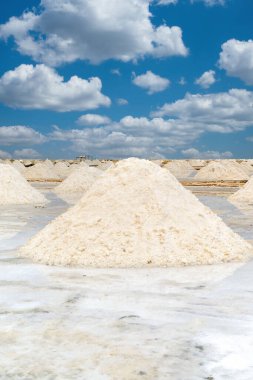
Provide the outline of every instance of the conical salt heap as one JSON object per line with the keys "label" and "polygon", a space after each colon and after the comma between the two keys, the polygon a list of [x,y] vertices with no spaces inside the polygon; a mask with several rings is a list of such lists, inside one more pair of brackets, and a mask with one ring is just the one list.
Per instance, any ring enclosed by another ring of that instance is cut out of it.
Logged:
{"label": "conical salt heap", "polygon": [[37,163],[33,166],[26,168],[24,175],[26,179],[35,180],[39,180],[37,179],[44,180],[48,180],[59,179],[59,177],[57,173],[55,171],[53,165],[51,168],[50,165],[48,163],[44,162],[45,163]]}
{"label": "conical salt heap", "polygon": [[53,167],[54,170],[60,178],[67,178],[70,173],[70,169],[68,165],[67,167],[67,164],[63,162],[57,162]]}
{"label": "conical salt heap", "polygon": [[218,263],[245,260],[251,256],[253,247],[227,227],[220,218],[200,202],[192,193],[187,190],[167,171],[148,161],[131,158],[120,162],[113,168],[107,170],[105,174],[100,177],[76,205],[54,220],[33,238],[21,251],[21,255],[29,257],[37,262],[54,265],[76,265],[90,267],[116,267],[175,266]]}
{"label": "conical salt heap", "polygon": [[223,163],[216,161],[212,161],[214,162],[211,162],[206,166],[199,170],[199,172],[195,175],[194,179],[198,180],[211,181],[232,180],[230,181],[237,180],[248,180],[249,176],[243,170],[239,170],[234,164],[230,163]]}
{"label": "conical salt heap", "polygon": [[33,188],[17,170],[10,165],[0,164],[0,205],[15,204],[42,204],[47,203],[47,199],[40,192]]}
{"label": "conical salt heap", "polygon": [[232,202],[232,203],[236,203],[253,204],[253,175],[248,182],[239,190],[230,196],[229,196],[228,200]]}
{"label": "conical salt heap", "polygon": [[168,162],[168,163],[164,165],[164,168],[168,169],[176,178],[187,178],[196,174],[196,170],[189,164],[189,162],[182,160],[173,160],[175,161]]}
{"label": "conical salt heap", "polygon": [[83,193],[89,189],[90,187],[102,173],[102,171],[96,168],[90,167],[89,168],[86,164],[85,166],[81,166],[74,170],[61,184],[57,186],[54,190],[57,194],[63,194],[77,192],[81,192]]}

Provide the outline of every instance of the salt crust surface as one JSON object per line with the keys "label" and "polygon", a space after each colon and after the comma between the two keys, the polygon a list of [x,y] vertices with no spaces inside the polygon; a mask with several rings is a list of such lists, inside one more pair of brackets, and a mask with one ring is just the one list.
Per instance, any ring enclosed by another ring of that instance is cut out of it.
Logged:
{"label": "salt crust surface", "polygon": [[170,162],[165,165],[164,168],[168,169],[172,174],[178,178],[186,178],[196,173],[196,171],[189,163],[189,162],[181,160],[176,160],[171,162]]}
{"label": "salt crust surface", "polygon": [[244,185],[245,186],[233,194],[227,199],[233,203],[233,202],[246,203],[252,203],[253,205],[253,175],[248,182]]}
{"label": "salt crust surface", "polygon": [[102,173],[102,171],[96,168],[85,166],[82,165],[76,169],[59,185],[54,189],[55,192],[60,194],[63,193],[84,192],[88,190],[90,187]]}
{"label": "salt crust surface", "polygon": [[17,170],[10,165],[0,164],[0,205],[15,204],[42,204],[47,203],[47,199],[40,192],[33,188]]}
{"label": "salt crust surface", "polygon": [[206,166],[199,170],[199,172],[195,175],[194,179],[199,180],[213,181],[224,180],[248,180],[249,176],[248,175],[244,170],[237,167],[238,166],[233,163],[227,162],[223,162],[213,161],[215,162],[211,162]]}
{"label": "salt crust surface", "polygon": [[26,168],[24,175],[26,179],[59,179],[59,177],[55,170],[53,166],[51,167],[48,163],[44,162],[45,163],[37,163],[33,166]]}
{"label": "salt crust surface", "polygon": [[24,246],[21,250],[21,255],[29,257],[38,262],[51,265],[68,265],[92,267],[144,267],[177,266],[203,264],[211,264],[236,261],[243,261],[249,258],[252,254],[253,247],[235,233],[217,216],[210,209],[205,206],[189,191],[185,189],[170,172],[150,162],[131,158],[120,162],[99,178],[76,205],[50,223]]}

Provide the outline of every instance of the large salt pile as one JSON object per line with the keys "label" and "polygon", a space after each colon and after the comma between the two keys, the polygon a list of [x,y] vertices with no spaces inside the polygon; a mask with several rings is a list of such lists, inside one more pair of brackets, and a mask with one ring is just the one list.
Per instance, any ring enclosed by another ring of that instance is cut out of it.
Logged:
{"label": "large salt pile", "polygon": [[232,164],[228,163],[223,163],[216,161],[212,162],[211,162],[206,166],[199,170],[199,171],[194,178],[194,179],[199,180],[209,181],[234,180],[248,180],[249,176],[242,170],[240,170]]}
{"label": "large salt pile", "polygon": [[21,254],[31,258],[37,262],[54,265],[75,265],[91,267],[119,267],[176,266],[202,264],[209,264],[245,260],[252,255],[252,246],[245,241],[226,226],[223,221],[204,205],[189,191],[185,189],[170,172],[146,160],[128,159],[120,162],[113,168],[107,170],[94,184],[77,204],[52,222],[40,232],[21,250]]}
{"label": "large salt pile", "polygon": [[230,196],[230,197],[227,199],[233,203],[240,203],[253,204],[253,175],[248,182],[244,185],[245,186]]}
{"label": "large salt pile", "polygon": [[15,204],[43,204],[47,202],[46,198],[38,191],[32,187],[18,171],[9,165],[0,164],[0,205]]}
{"label": "large salt pile", "polygon": [[57,186],[54,190],[57,194],[63,194],[77,192],[81,192],[83,193],[89,189],[91,185],[95,182],[97,178],[101,175],[102,171],[96,168],[90,167],[86,165],[82,165],[79,167],[68,176],[61,184]]}
{"label": "large salt pile", "polygon": [[47,179],[51,180],[55,179],[59,179],[59,177],[57,173],[55,172],[54,167],[48,167],[50,166],[46,163],[37,163],[33,166],[27,167],[24,173],[25,178],[27,179],[36,180],[40,179],[47,180]]}
{"label": "large salt pile", "polygon": [[179,178],[187,178],[196,174],[196,172],[194,168],[189,164],[189,162],[182,160],[176,160],[174,161],[169,162],[163,166],[167,169],[176,177]]}
{"label": "large salt pile", "polygon": [[53,166],[54,170],[60,178],[65,178],[70,174],[70,170],[68,165],[66,163],[62,162],[58,162]]}

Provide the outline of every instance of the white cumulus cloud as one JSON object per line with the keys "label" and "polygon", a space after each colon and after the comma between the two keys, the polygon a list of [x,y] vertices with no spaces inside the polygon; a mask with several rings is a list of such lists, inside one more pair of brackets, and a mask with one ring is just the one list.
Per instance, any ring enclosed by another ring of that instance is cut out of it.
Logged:
{"label": "white cumulus cloud", "polygon": [[195,83],[202,87],[202,88],[207,89],[213,84],[216,82],[215,75],[215,71],[211,70],[205,72],[197,79],[196,79]]}
{"label": "white cumulus cloud", "polygon": [[244,41],[240,41],[235,39],[231,39],[226,42],[221,46],[222,50],[220,54],[219,64],[220,68],[226,70],[227,75],[239,78],[249,85],[253,85],[253,40]]}
{"label": "white cumulus cloud", "polygon": [[117,100],[117,104],[121,106],[128,105],[128,100],[123,98],[118,98]]}
{"label": "white cumulus cloud", "polygon": [[34,61],[46,63],[51,66],[56,66],[66,62],[73,62],[77,60],[87,60],[93,63],[97,63],[110,59],[117,59],[125,62],[149,56],[157,57],[180,56],[186,56],[188,51],[183,42],[181,28],[177,26],[170,27],[166,25],[155,26],[151,21],[152,17],[149,7],[153,0],[126,0],[122,1],[114,0],[41,0],[40,7],[31,12],[26,12],[19,17],[12,17],[4,24],[0,26],[0,37],[6,40],[10,37],[14,38],[18,51],[22,54],[32,57]]}
{"label": "white cumulus cloud", "polygon": [[96,114],[84,114],[86,115],[82,115],[77,121],[77,124],[81,126],[95,126],[108,124],[112,121],[111,120],[109,117]]}
{"label": "white cumulus cloud", "polygon": [[133,83],[137,86],[142,88],[148,91],[148,94],[151,95],[151,94],[163,91],[170,86],[170,81],[166,78],[160,77],[162,76],[157,75],[150,71],[145,72],[147,73],[138,76],[134,76],[133,81]]}
{"label": "white cumulus cloud", "polygon": [[16,158],[21,158],[25,159],[29,158],[37,158],[41,157],[41,154],[35,150],[34,149],[24,148],[22,149],[13,151],[15,152],[13,153]]}
{"label": "white cumulus cloud", "polygon": [[233,155],[230,151],[222,152],[214,151],[210,150],[206,151],[199,151],[198,149],[194,148],[190,148],[188,149],[182,150],[181,152],[186,158],[207,159],[226,159],[231,158],[234,156]]}
{"label": "white cumulus cloud", "polygon": [[174,5],[178,3],[178,0],[158,0],[157,4],[160,5],[169,5],[173,4]]}
{"label": "white cumulus cloud", "polygon": [[150,118],[146,117],[135,117],[128,115],[118,121],[112,121],[108,124],[96,127],[89,127],[81,129],[66,129],[56,128],[47,138],[68,144],[68,148],[74,152],[100,157],[120,158],[129,156],[148,157],[167,157],[179,150],[188,157],[227,158],[231,157],[231,152],[219,152],[210,150],[205,152],[200,152],[189,148],[202,134],[211,132],[218,133],[234,133],[253,126],[253,92],[245,90],[233,89],[227,92],[203,95],[187,94],[184,98],[172,103],[168,103],[152,114]]}
{"label": "white cumulus cloud", "polygon": [[1,126],[0,129],[0,145],[6,146],[24,144],[31,144],[29,145],[37,144],[41,144],[47,141],[46,137],[39,132],[29,127],[25,126],[20,126],[16,125],[18,126]]}
{"label": "white cumulus cloud", "polygon": [[226,4],[227,0],[190,0],[192,4],[193,3],[198,2],[203,2],[206,6],[210,6],[210,7],[218,5],[224,6]]}
{"label": "white cumulus cloud", "polygon": [[152,116],[161,117],[165,116],[175,118],[186,125],[195,125],[196,130],[198,128],[213,132],[228,133],[242,130],[253,125],[253,92],[242,89],[232,89],[227,92],[206,94],[207,95],[195,94],[197,95],[187,94],[184,98],[171,103],[166,103],[157,111],[152,113]]}
{"label": "white cumulus cloud", "polygon": [[84,110],[97,108],[101,106],[109,106],[111,102],[109,98],[105,96],[101,93],[102,85],[101,80],[96,77],[86,80],[73,75],[68,82],[64,82],[64,78],[58,74],[54,69],[48,67],[43,64],[35,65],[21,65],[15,69],[7,72],[0,78],[0,101],[6,105],[14,108],[29,109],[44,109],[62,112],[78,110]]}

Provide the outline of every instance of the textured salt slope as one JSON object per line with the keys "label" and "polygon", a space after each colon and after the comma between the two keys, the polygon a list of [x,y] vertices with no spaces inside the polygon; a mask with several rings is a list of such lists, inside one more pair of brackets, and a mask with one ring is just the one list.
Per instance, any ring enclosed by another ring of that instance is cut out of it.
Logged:
{"label": "textured salt slope", "polygon": [[241,163],[240,165],[242,169],[246,171],[247,174],[252,175],[253,173],[253,166],[248,162],[244,162],[246,161],[242,162]]}
{"label": "textured salt slope", "polygon": [[194,175],[195,173],[196,175],[196,171],[189,163],[189,162],[181,160],[176,160],[170,162],[165,165],[164,164],[164,168],[168,169],[172,174],[178,178],[186,178]]}
{"label": "textured salt slope", "polygon": [[18,171],[11,166],[7,165],[0,164],[0,205],[15,204],[39,204],[47,202],[46,198],[38,191],[31,186]]}
{"label": "textured salt slope", "polygon": [[63,193],[84,192],[88,190],[90,187],[102,173],[99,169],[91,167],[91,168],[85,165],[86,166],[81,166],[74,171],[59,185],[54,189],[55,192],[60,194]]}
{"label": "textured salt slope", "polygon": [[239,170],[234,164],[227,163],[223,163],[215,161],[216,162],[211,162],[206,166],[199,170],[199,171],[194,178],[197,180],[213,181],[224,180],[248,180],[249,176],[243,170]]}
{"label": "textured salt slope", "polygon": [[182,186],[169,172],[146,160],[129,159],[119,162],[114,168],[110,169],[94,183],[78,204],[53,221],[34,237],[21,251],[22,255],[30,257],[37,262],[55,265],[74,265],[96,267],[134,267],[157,266],[174,266],[218,263],[245,260],[252,254],[252,246],[245,241],[226,226],[213,212],[198,201],[196,197]]}
{"label": "textured salt slope", "polygon": [[70,173],[70,168],[65,164],[67,163],[61,162],[57,162],[53,167],[54,170],[60,178],[66,178]]}
{"label": "textured salt slope", "polygon": [[36,163],[35,165],[27,168],[26,169],[24,173],[25,178],[28,179],[59,179],[59,177],[57,173],[55,172],[54,167],[49,167],[51,166],[47,163]]}
{"label": "textured salt slope", "polygon": [[13,167],[21,173],[24,173],[25,169],[24,165],[19,161],[14,161],[11,166]]}
{"label": "textured salt slope", "polygon": [[232,202],[237,202],[242,203],[253,204],[253,176],[252,176],[249,181],[245,184],[245,186],[229,197],[228,200]]}

